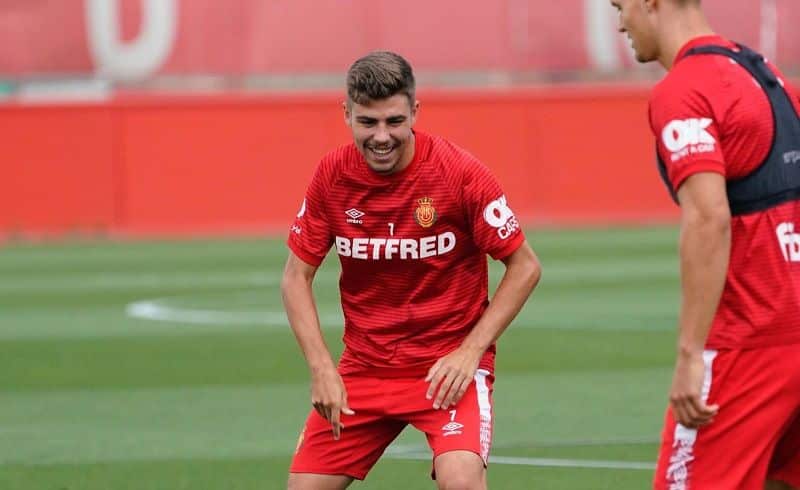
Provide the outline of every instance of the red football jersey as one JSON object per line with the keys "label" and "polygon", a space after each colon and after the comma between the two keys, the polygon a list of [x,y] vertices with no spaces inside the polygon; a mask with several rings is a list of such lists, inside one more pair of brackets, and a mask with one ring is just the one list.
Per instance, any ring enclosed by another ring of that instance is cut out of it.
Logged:
{"label": "red football jersey", "polygon": [[[340,148],[322,158],[307,192],[304,203],[289,235],[288,246],[302,260],[312,265],[319,265],[332,245],[341,262],[340,290],[345,322],[344,339],[345,349],[338,368],[344,374],[364,372],[385,376],[423,376],[437,359],[457,348],[478,320],[488,304],[488,270],[486,254],[500,260],[514,252],[525,241],[520,227],[496,179],[475,157],[443,139],[415,131],[415,153],[411,164],[396,174],[382,176],[370,170],[354,143]],[[481,359],[480,367],[493,372],[495,349],[493,345]]]}
{"label": "red football jersey", "polygon": [[[690,176],[699,172],[718,172],[731,181],[748,175],[764,161],[772,145],[774,123],[771,107],[764,91],[747,71],[725,55],[706,55],[682,56],[693,47],[712,44],[733,48],[733,43],[718,36],[704,36],[692,40],[682,48],[672,69],[654,90],[650,103],[650,123],[656,138],[659,155],[665,163],[672,186],[676,189]],[[736,216],[732,220],[732,246],[726,283],[707,343],[709,349],[748,348],[769,346],[800,341],[800,235],[794,233],[794,225],[800,223],[800,202],[787,202],[766,211]],[[770,65],[781,80],[800,115],[800,100],[777,69]]]}

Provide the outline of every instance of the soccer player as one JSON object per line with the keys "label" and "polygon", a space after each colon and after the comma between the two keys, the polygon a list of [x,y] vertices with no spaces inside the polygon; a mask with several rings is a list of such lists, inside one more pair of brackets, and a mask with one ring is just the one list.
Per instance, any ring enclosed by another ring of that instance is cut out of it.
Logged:
{"label": "soccer player", "polygon": [[656,138],[659,166],[666,185],[681,207],[679,250],[682,292],[676,360],[654,486],[658,489],[752,489],[773,488],[800,488],[800,201],[800,102],[778,69],[753,51],[714,34],[703,14],[699,0],[610,0],[619,11],[620,31],[627,34],[639,62],[657,61],[670,72],[654,89],[650,103],[649,120]]}
{"label": "soccer player", "polygon": [[[374,52],[356,61],[348,71],[344,120],[352,131],[353,143],[327,154],[320,162],[288,237],[289,255],[281,285],[286,314],[311,371],[312,410],[306,422],[290,471],[288,486],[291,490],[344,489],[355,479],[364,479],[386,448],[409,423],[424,433],[433,452],[433,474],[440,489],[486,489],[485,472],[492,434],[492,392],[496,340],[520,310],[540,278],[540,267],[497,180],[474,156],[442,138],[412,130],[419,110],[411,65],[399,55],[389,52]],[[340,291],[344,320],[344,350],[337,369],[322,337],[311,285],[318,267],[332,245],[341,263]],[[504,263],[505,273],[490,303],[488,298],[487,254]]]}

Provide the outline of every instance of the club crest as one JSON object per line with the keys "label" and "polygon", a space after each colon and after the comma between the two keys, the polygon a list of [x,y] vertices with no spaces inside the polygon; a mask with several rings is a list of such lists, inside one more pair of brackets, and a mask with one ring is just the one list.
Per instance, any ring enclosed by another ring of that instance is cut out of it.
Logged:
{"label": "club crest", "polygon": [[435,209],[432,205],[433,199],[425,196],[417,201],[419,205],[414,212],[415,219],[418,224],[424,228],[429,228],[434,224],[437,218],[437,214]]}

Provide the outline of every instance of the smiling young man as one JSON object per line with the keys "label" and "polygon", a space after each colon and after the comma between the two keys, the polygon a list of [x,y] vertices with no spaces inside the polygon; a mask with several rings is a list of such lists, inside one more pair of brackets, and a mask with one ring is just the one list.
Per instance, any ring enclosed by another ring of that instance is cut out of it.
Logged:
{"label": "smiling young man", "polygon": [[620,13],[620,31],[627,34],[639,62],[657,61],[670,72],[653,90],[649,113],[651,127],[656,137],[659,168],[670,192],[681,207],[680,252],[682,294],[677,355],[654,485],[658,489],[759,489],[800,488],[800,116],[800,102],[780,72],[759,54],[714,34],[701,9],[700,0],[610,0]]}
{"label": "smiling young man", "polygon": [[[282,282],[283,299],[289,321],[310,369],[312,406],[291,467],[288,486],[293,490],[332,490],[345,488],[355,479],[363,479],[389,445],[409,423],[425,434],[433,453],[433,473],[441,489],[484,489],[493,421],[491,400],[496,340],[522,307],[538,281],[540,270],[536,256],[528,245],[498,183],[485,166],[463,150],[441,138],[413,130],[419,108],[412,69],[405,59],[391,52],[374,52],[356,61],[348,72],[344,117],[353,134],[353,143],[329,153],[320,162],[288,238],[289,255]],[[332,245],[341,263],[340,291],[344,321],[344,350],[337,369],[322,337],[311,286],[317,269]],[[490,303],[488,299],[487,254],[504,263],[506,271]]]}

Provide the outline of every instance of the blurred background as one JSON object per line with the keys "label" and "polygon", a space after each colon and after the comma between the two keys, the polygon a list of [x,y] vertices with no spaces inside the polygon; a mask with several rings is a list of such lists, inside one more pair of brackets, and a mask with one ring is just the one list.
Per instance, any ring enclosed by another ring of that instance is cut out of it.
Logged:
{"label": "blurred background", "polygon": [[[499,174],[520,217],[528,223],[655,221],[674,218],[674,210],[664,200],[651,167],[652,142],[646,119],[647,89],[664,74],[660,66],[636,64],[625,37],[616,32],[616,12],[606,0],[405,1],[361,0],[4,0],[0,2],[0,148],[4,157],[0,170],[0,231],[3,235],[179,233],[275,232],[284,230],[301,199],[307,179],[320,156],[349,137],[339,115],[346,69],[356,58],[374,49],[393,49],[409,59],[417,72],[423,109],[418,128],[445,135],[477,155]],[[706,10],[717,31],[762,51],[789,75],[800,73],[800,11],[795,0],[704,0]]]}
{"label": "blurred background", "polygon": [[[642,489],[650,482],[674,354],[679,285],[676,240],[677,212],[657,176],[647,113],[648,90],[665,74],[659,66],[636,64],[608,0],[405,0],[0,0],[0,489],[283,489],[287,468],[309,406],[307,369],[284,316],[278,287],[287,251],[283,242],[319,158],[351,138],[341,117],[345,72],[355,59],[374,49],[393,49],[408,58],[416,70],[421,108],[416,128],[445,136],[479,157],[498,177],[544,268],[544,280],[498,345],[494,446],[488,481],[494,489]],[[795,83],[800,75],[800,5],[797,0],[702,0],[716,31],[766,53]],[[430,456],[425,439],[408,430],[358,489],[429,489]],[[341,352],[342,321],[337,292],[338,263],[330,256],[318,274],[315,289],[324,334],[335,357]],[[493,284],[503,269],[490,264]]]}

